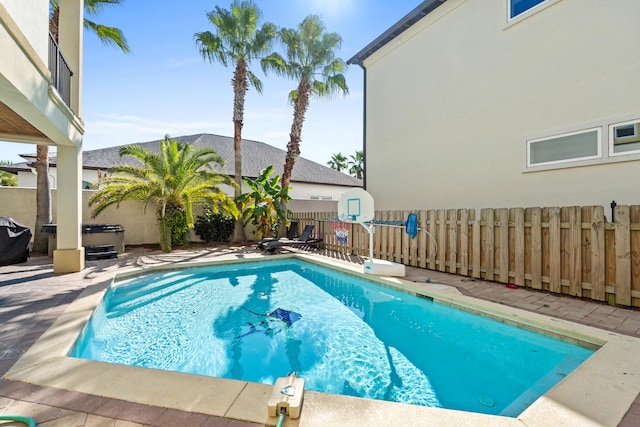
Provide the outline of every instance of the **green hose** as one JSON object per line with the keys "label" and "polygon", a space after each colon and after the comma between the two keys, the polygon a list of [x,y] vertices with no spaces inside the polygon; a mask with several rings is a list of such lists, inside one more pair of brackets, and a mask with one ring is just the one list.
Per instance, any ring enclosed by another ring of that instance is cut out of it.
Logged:
{"label": "green hose", "polygon": [[282,427],[283,422],[286,414],[286,408],[282,407],[281,410],[278,421],[276,425],[276,427]]}
{"label": "green hose", "polygon": [[36,422],[31,418],[23,416],[5,415],[0,415],[0,421],[14,421],[22,423],[28,426],[29,427],[36,427]]}

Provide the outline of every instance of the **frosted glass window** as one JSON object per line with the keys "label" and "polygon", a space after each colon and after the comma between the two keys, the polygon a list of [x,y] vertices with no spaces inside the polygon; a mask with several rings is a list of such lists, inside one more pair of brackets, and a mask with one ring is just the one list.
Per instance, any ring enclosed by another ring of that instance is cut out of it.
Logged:
{"label": "frosted glass window", "polygon": [[585,131],[570,133],[547,138],[528,141],[528,166],[534,166],[555,163],[582,160],[596,158],[600,156],[600,128]]}

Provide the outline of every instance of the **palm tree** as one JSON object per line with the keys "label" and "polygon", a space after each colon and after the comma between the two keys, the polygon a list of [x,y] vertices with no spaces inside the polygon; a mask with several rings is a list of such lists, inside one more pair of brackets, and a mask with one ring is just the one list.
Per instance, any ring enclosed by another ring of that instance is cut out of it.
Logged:
{"label": "palm tree", "polygon": [[254,180],[246,177],[244,180],[250,188],[252,192],[242,194],[238,199],[243,205],[243,213],[246,218],[245,224],[251,221],[257,228],[258,240],[271,235],[272,229],[276,221],[281,221],[288,222],[287,217],[287,213],[283,208],[281,204],[281,200],[289,201],[291,199],[288,193],[290,188],[280,186],[280,175],[270,178],[274,170],[274,166],[269,166],[261,171],[258,177]]}
{"label": "palm tree", "polygon": [[[84,28],[96,34],[103,43],[115,46],[119,48],[124,52],[129,53],[130,49],[123,33],[120,29],[99,24],[85,17],[83,22]],[[122,0],[85,0],[84,3],[85,16],[93,17],[98,16],[103,9],[109,5],[118,5],[122,3]],[[59,15],[59,0],[50,0],[50,6],[51,14],[49,22],[50,31],[57,42]]]}
{"label": "palm tree", "polygon": [[[217,62],[226,67],[231,63],[235,68],[231,82],[234,90],[234,103],[233,110],[235,163],[234,178],[237,185],[235,194],[237,198],[241,195],[242,174],[242,166],[241,145],[245,97],[250,85],[254,87],[258,93],[262,93],[262,83],[249,68],[250,64],[253,60],[260,59],[270,51],[272,41],[276,33],[276,27],[270,23],[265,23],[259,29],[258,24],[262,13],[252,1],[244,1],[234,0],[229,11],[216,5],[215,10],[206,15],[215,28],[215,33],[207,31],[195,34],[196,44],[203,58],[213,62]],[[238,219],[234,225],[233,242],[241,242],[246,240],[242,220]]]}
{"label": "palm tree", "polygon": [[127,165],[117,166],[108,170],[111,174],[99,182],[100,189],[90,198],[89,205],[95,207],[92,213],[93,219],[109,206],[117,205],[126,200],[141,200],[145,202],[145,210],[149,203],[156,205],[160,236],[160,244],[163,251],[167,252],[171,250],[171,231],[167,221],[167,215],[171,212],[179,211],[184,213],[189,227],[193,227],[193,213],[192,208],[194,204],[209,204],[217,211],[228,213],[236,218],[238,214],[235,204],[218,186],[224,184],[235,186],[234,182],[229,176],[215,172],[210,164],[223,165],[223,160],[213,149],[207,148],[196,149],[189,144],[182,144],[167,137],[160,144],[160,154],[151,152],[138,145],[129,145],[119,148],[120,156],[132,156],[142,163],[142,167]]}
{"label": "palm tree", "polygon": [[363,175],[364,169],[363,165],[364,163],[364,155],[362,150],[357,150],[355,155],[350,155],[350,159],[348,162],[349,169],[349,173],[359,179],[363,179]]}
{"label": "palm tree", "polygon": [[[272,71],[279,75],[285,76],[298,82],[297,88],[290,92],[289,98],[293,105],[294,110],[292,123],[282,178],[282,187],[289,187],[295,162],[300,153],[300,146],[303,122],[309,105],[310,95],[320,98],[329,97],[340,92],[347,94],[348,89],[343,72],[347,69],[344,60],[335,57],[335,51],[340,48],[342,41],[341,37],[336,33],[326,33],[324,24],[317,15],[308,15],[299,25],[297,30],[291,29],[283,29],[278,33],[286,51],[286,59],[276,52],[263,59],[262,66],[265,72]],[[285,231],[284,227],[280,227],[279,234],[284,235]],[[286,209],[286,201],[282,204]]]}
{"label": "palm tree", "polygon": [[[41,232],[42,226],[52,221],[49,173],[49,151],[47,145],[37,145],[35,167],[37,175],[36,216],[33,251],[37,253],[47,253],[48,238],[47,234]],[[123,32],[117,28],[102,25],[85,18],[83,24],[85,28],[95,33],[104,43],[117,46],[125,53],[131,52]],[[115,5],[120,4],[122,0],[85,0],[84,5],[86,16],[97,16],[106,5]],[[49,29],[54,39],[58,42],[59,4],[58,0],[50,0],[50,8]]]}
{"label": "palm tree", "polygon": [[333,154],[330,160],[327,164],[331,168],[338,171],[341,171],[347,167],[347,161],[348,159],[340,153],[335,153],[337,154]]}

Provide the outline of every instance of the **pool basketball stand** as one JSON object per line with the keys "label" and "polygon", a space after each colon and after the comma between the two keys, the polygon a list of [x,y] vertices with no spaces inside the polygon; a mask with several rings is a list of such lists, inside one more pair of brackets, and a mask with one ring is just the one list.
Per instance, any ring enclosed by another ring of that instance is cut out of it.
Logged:
{"label": "pool basketball stand", "polygon": [[345,217],[350,219],[354,223],[358,223],[364,227],[369,234],[369,259],[364,262],[364,272],[368,274],[383,276],[391,276],[402,277],[406,276],[406,270],[405,265],[389,261],[374,259],[373,255],[374,235],[374,227],[373,223],[374,215],[374,204],[373,197],[365,190],[358,188],[354,188],[345,192],[338,201],[338,211],[339,217]]}

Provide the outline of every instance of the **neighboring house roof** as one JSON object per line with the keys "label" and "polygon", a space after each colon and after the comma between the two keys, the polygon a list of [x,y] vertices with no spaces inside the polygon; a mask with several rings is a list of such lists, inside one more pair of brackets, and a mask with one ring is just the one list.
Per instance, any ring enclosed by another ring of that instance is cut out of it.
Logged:
{"label": "neighboring house roof", "polygon": [[[242,158],[243,176],[254,178],[258,176],[261,170],[271,165],[275,167],[275,173],[282,175],[282,170],[285,160],[286,152],[262,142],[242,139]],[[298,156],[292,174],[292,181],[309,183],[355,187],[361,187],[363,181],[307,159]],[[221,172],[230,175],[234,175],[234,157],[233,138],[210,134],[197,134],[188,136],[174,137],[170,138],[180,142],[187,142],[197,148],[212,148],[224,159],[225,165],[222,169],[215,168]],[[120,157],[119,152],[120,146],[83,151],[83,169],[106,170],[111,167],[124,164],[137,164],[137,160],[129,156]],[[159,140],[149,142],[130,144],[128,145],[139,145],[152,152],[159,152]],[[26,163],[19,163],[1,167],[0,169],[13,171],[20,170],[30,170]],[[50,159],[50,165],[55,165],[57,158],[53,155]]]}
{"label": "neighboring house roof", "polygon": [[374,53],[409,28],[415,23],[430,13],[447,0],[426,0],[381,35],[346,62],[349,64],[356,64],[362,66],[364,61]]}

